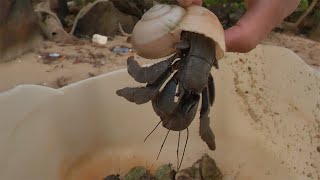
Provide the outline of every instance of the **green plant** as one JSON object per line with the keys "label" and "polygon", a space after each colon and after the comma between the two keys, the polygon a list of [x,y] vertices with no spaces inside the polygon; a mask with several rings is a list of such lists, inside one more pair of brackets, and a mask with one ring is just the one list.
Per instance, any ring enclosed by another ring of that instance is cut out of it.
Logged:
{"label": "green plant", "polygon": [[320,21],[320,8],[318,9],[315,8],[315,9],[311,16],[312,16],[313,19],[318,20]]}
{"label": "green plant", "polygon": [[301,12],[306,10],[309,6],[309,1],[307,0],[301,0],[299,5],[297,9],[296,8],[296,12]]}
{"label": "green plant", "polygon": [[221,5],[227,2],[226,0],[204,0],[203,4],[204,4],[205,7],[208,7],[212,5]]}

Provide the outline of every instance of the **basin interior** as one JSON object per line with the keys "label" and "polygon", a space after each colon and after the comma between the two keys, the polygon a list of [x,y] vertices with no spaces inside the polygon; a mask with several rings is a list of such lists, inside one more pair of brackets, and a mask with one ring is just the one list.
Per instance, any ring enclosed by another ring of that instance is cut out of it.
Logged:
{"label": "basin interior", "polygon": [[[158,160],[156,158],[167,131],[160,125],[145,143],[144,138],[156,126],[160,119],[154,112],[150,103],[139,105],[129,102],[115,94],[116,89],[131,86],[139,86],[124,69],[66,86],[60,89],[54,89],[32,85],[22,85],[0,95],[0,113],[2,117],[0,123],[0,175],[1,179],[29,179],[98,180],[112,173],[125,174],[132,166],[142,165],[152,170],[165,163],[171,163],[175,166],[177,162],[176,152],[179,132],[170,132]],[[305,179],[310,172],[314,177],[319,177],[319,172],[309,164],[320,167],[320,158],[316,151],[320,140],[315,138],[319,132],[318,128],[319,111],[320,73],[306,65],[301,59],[288,49],[271,46],[260,46],[248,54],[236,54],[230,53],[221,61],[219,70],[212,69],[216,88],[215,102],[210,111],[210,126],[215,133],[217,149],[211,152],[199,136],[199,112],[189,128],[189,138],[182,168],[189,166],[205,153],[213,157],[224,174],[230,178],[239,180],[246,179]],[[180,152],[181,156],[186,136],[186,131],[181,132]]]}

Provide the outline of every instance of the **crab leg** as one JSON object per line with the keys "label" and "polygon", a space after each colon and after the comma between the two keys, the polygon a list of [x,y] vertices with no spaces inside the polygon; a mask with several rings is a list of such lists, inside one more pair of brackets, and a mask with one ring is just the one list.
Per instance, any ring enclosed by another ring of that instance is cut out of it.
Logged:
{"label": "crab leg", "polygon": [[157,90],[156,88],[142,87],[127,87],[116,91],[117,96],[121,96],[128,100],[128,101],[133,102],[137,104],[142,104],[146,103],[151,100],[154,95],[156,94]]}
{"label": "crab leg", "polygon": [[145,87],[127,87],[116,91],[116,94],[123,97],[129,101],[131,102],[135,102],[137,104],[141,104],[146,103],[155,97],[155,95],[156,95],[163,84],[172,73],[172,69],[170,68],[171,66],[168,68],[167,68],[165,72],[159,76],[159,77],[153,84],[149,84]]}
{"label": "crab leg", "polygon": [[166,117],[166,115],[172,114],[177,104],[174,100],[176,93],[176,89],[178,84],[177,75],[178,77],[178,72],[176,72],[173,76],[167,83],[164,87],[162,91],[158,93],[156,97],[152,102],[153,107],[156,114],[162,118]]}
{"label": "crab leg", "polygon": [[209,74],[208,80],[208,84],[209,98],[210,106],[212,106],[215,100],[215,89],[214,80],[212,74]]}
{"label": "crab leg", "polygon": [[170,57],[166,60],[159,62],[148,67],[141,67],[138,63],[134,58],[135,57],[131,56],[127,59],[127,70],[130,75],[138,82],[142,83],[146,83],[151,84],[155,83],[158,78],[164,73],[165,73],[175,59],[178,58],[178,53],[177,53]]}
{"label": "crab leg", "polygon": [[172,130],[177,131],[182,130],[188,127],[194,118],[196,114],[199,99],[199,95],[188,92],[183,92],[179,94],[179,100],[175,103],[176,90],[178,85],[179,75],[179,71],[174,74],[174,75],[168,82],[164,87],[162,91],[158,93],[156,97],[152,101],[153,108],[156,113],[161,118],[164,127]]}
{"label": "crab leg", "polygon": [[[191,118],[190,116],[190,112],[191,114],[195,114],[198,106],[198,102],[200,98],[198,94],[193,92],[187,91],[189,92],[185,91],[184,92],[182,95],[179,105],[181,107],[178,107],[180,112],[185,115],[183,116],[187,119]],[[193,119],[193,116],[192,118]]]}
{"label": "crab leg", "polygon": [[208,88],[205,88],[202,93],[202,106],[200,112],[200,131],[199,133],[203,141],[206,142],[206,143],[210,150],[215,150],[216,148],[215,141],[215,137],[211,128],[210,127],[210,119],[208,115],[210,110],[209,101],[209,99],[208,94],[209,96]]}

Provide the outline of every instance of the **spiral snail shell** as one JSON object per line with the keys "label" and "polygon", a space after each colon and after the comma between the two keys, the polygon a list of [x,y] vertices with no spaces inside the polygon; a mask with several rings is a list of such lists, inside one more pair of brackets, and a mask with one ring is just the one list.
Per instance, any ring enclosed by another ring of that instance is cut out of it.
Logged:
{"label": "spiral snail shell", "polygon": [[225,49],[224,30],[218,18],[209,10],[203,7],[194,5],[187,8],[186,9],[177,5],[157,4],[148,10],[136,24],[133,30],[131,40],[133,47],[139,56],[150,59],[155,59],[164,57],[173,54],[176,50],[174,45],[180,41],[180,35],[182,31],[187,31],[202,34],[212,39],[215,44],[216,50],[216,57],[218,60],[224,57]]}

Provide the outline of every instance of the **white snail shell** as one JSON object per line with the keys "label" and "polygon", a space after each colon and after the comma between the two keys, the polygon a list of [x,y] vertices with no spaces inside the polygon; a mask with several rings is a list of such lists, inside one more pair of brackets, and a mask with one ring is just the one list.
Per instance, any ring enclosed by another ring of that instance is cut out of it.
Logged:
{"label": "white snail shell", "polygon": [[140,20],[135,26],[133,30],[131,40],[133,47],[138,55],[145,58],[152,59],[161,58],[172,54],[176,51],[175,44],[180,41],[180,35],[182,31],[187,31],[202,34],[212,39],[216,46],[216,57],[218,60],[223,58],[226,50],[225,46],[224,31],[222,26],[215,14],[203,7],[194,5],[185,9],[177,5],[157,4],[145,12],[145,13]]}

